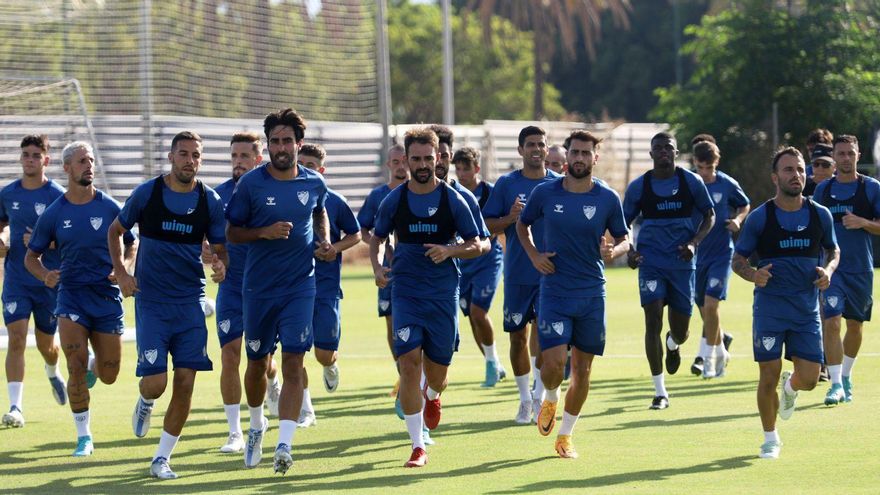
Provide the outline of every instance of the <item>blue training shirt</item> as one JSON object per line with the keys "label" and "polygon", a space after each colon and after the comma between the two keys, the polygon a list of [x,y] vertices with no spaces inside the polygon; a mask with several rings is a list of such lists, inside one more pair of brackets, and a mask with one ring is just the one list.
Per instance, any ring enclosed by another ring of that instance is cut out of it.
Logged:
{"label": "blue training shirt", "polygon": [[[153,239],[141,235],[135,273],[139,290],[135,296],[146,301],[166,303],[183,303],[198,302],[204,299],[206,281],[201,258],[201,246]],[[165,207],[175,214],[181,215],[193,213],[198,205],[200,194],[198,186],[193,191],[182,193],[173,191],[165,183],[163,175],[143,183],[133,190],[118,216],[121,226],[128,230],[140,221],[141,215],[148,203],[156,180],[162,181],[162,197]],[[206,185],[205,190],[210,221],[207,237],[210,244],[225,244],[225,222],[223,216],[223,204],[216,192]]]}
{"label": "blue training shirt", "polygon": [[[8,251],[4,263],[4,285],[8,283],[33,287],[40,287],[44,286],[43,282],[32,276],[24,266],[24,259],[27,249],[23,241],[23,237],[27,230],[34,228],[40,215],[44,213],[47,207],[65,193],[64,188],[51,179],[37,189],[27,189],[22,186],[20,178],[4,187],[0,192],[0,221],[8,222],[10,231]],[[43,264],[50,270],[60,268],[60,256],[56,249],[46,251],[43,257]]]}
{"label": "blue training shirt", "polygon": [[[460,270],[463,275],[469,275],[474,274],[489,266],[495,266],[503,257],[503,249],[496,236],[490,236],[490,252],[476,258],[460,260]],[[471,192],[476,200],[478,205],[482,199],[483,188],[479,184],[476,189]],[[488,191],[486,201],[494,188],[494,184],[483,180],[480,184],[485,184]],[[480,212],[480,217],[485,225],[482,212]],[[486,231],[488,234],[488,229],[486,226]]]}
{"label": "blue training shirt", "polygon": [[[755,299],[753,310],[755,316],[799,321],[810,320],[818,316],[818,290],[814,283],[817,278],[816,267],[820,266],[820,258],[796,257],[776,257],[759,260],[758,268],[772,264],[770,271],[772,276],[765,287],[754,289]],[[737,254],[747,258],[757,250],[759,239],[764,230],[767,216],[766,203],[752,211],[746,219],[737,241],[735,249]],[[780,228],[790,232],[801,231],[809,227],[810,215],[808,204],[805,200],[802,208],[792,213],[776,208],[776,215]],[[821,246],[826,249],[837,247],[831,214],[827,208],[816,203],[816,208],[821,225],[822,233]]]}
{"label": "blue training shirt", "polygon": [[392,189],[385,183],[372,189],[366,198],[363,205],[359,211],[357,216],[357,220],[362,228],[370,230],[374,228],[375,224],[375,219],[378,212],[379,206]]}
{"label": "blue training shirt", "polygon": [[[359,233],[360,226],[345,197],[333,190],[328,189],[325,206],[329,220],[330,230],[330,242],[335,243],[343,237],[342,233],[349,235]],[[341,287],[341,273],[342,253],[339,253],[334,261],[330,262],[315,259],[316,285],[316,298],[343,298],[343,293]]]}
{"label": "blue training shirt", "polygon": [[314,255],[315,244],[312,215],[324,209],[327,195],[327,188],[320,174],[297,164],[298,175],[292,180],[279,180],[270,175],[267,162],[241,177],[225,212],[230,225],[248,228],[258,228],[268,226],[280,221],[291,222],[293,226],[287,239],[261,240],[250,242],[244,271],[243,288],[244,297],[259,299],[282,297],[294,295],[308,296],[316,294]]}
{"label": "blue training shirt", "polygon": [[[403,242],[399,239],[394,255],[391,274],[394,293],[401,294],[420,299],[447,299],[458,292],[459,273],[454,260],[448,260],[436,265],[426,254],[427,250],[423,245]],[[418,194],[408,191],[407,182],[394,189],[381,203],[374,228],[376,237],[387,238],[394,230],[394,219],[402,193],[407,195],[411,213],[420,217],[431,217],[440,206],[441,188],[447,186],[442,182],[432,192],[425,194]],[[472,239],[480,236],[476,223],[464,198],[449,186],[447,195],[455,230],[462,239]]]}
{"label": "blue training shirt", "polygon": [[600,243],[606,229],[616,238],[625,236],[628,232],[624,219],[621,201],[617,193],[602,182],[594,179],[592,189],[585,193],[568,192],[563,186],[563,177],[535,187],[519,219],[526,225],[532,225],[540,219],[544,222],[543,252],[552,252],[556,255],[549,259],[555,264],[555,273],[541,276],[541,292],[546,295],[583,298],[601,296],[605,294],[604,262],[600,251]]}
{"label": "blue training shirt", "polygon": [[[224,289],[232,290],[236,292],[241,292],[245,266],[248,249],[248,245],[246,244],[227,242],[226,246],[229,260],[224,281],[221,284]],[[229,179],[218,186],[215,190],[220,197],[225,209],[228,205],[231,198],[237,182],[233,179]]]}
{"label": "blue training shirt", "polygon": [[[665,269],[694,269],[696,260],[685,261],[680,258],[678,247],[692,240],[700,225],[704,214],[714,206],[705,185],[698,175],[690,171],[676,167],[684,172],[686,184],[679,184],[678,176],[674,173],[671,178],[662,180],[652,177],[652,190],[657,197],[670,197],[675,195],[681,187],[687,187],[694,200],[694,214],[689,218],[643,219],[636,241],[636,248],[643,257],[642,265]],[[629,226],[642,212],[642,200],[645,175],[641,175],[628,186],[625,195],[623,205],[626,222]]]}
{"label": "blue training shirt", "polygon": [[[872,234],[863,229],[846,229],[841,222],[834,221],[834,229],[841,252],[838,270],[844,273],[864,273],[873,270],[873,247]],[[844,201],[854,197],[857,191],[858,181],[842,183],[836,180],[825,180],[817,186],[813,198],[817,203],[824,204],[826,189],[831,186],[831,197],[836,200]],[[872,220],[880,217],[880,182],[870,177],[865,177],[865,192],[873,214]],[[852,205],[845,208],[852,211]]]}
{"label": "blue training shirt", "polygon": [[716,178],[714,182],[705,184],[714,205],[715,213],[715,223],[698,247],[696,253],[697,265],[705,264],[720,260],[725,260],[729,263],[732,257],[734,248],[732,233],[726,228],[726,221],[734,216],[737,209],[749,205],[750,201],[736,180],[721,171],[716,171]]}
{"label": "blue training shirt", "polygon": [[[483,208],[483,214],[485,218],[500,218],[508,214],[515,199],[520,198],[525,204],[534,188],[543,183],[554,180],[562,176],[548,169],[545,176],[539,179],[529,179],[522,174],[522,170],[516,170],[500,177],[495,184],[487,202]],[[504,229],[506,248],[504,255],[504,284],[527,285],[539,285],[540,274],[533,266],[518,240],[516,232],[516,222]],[[543,251],[543,221],[539,220],[532,225],[533,236],[539,251]]]}
{"label": "blue training shirt", "polygon": [[[97,189],[95,197],[86,204],[73,204],[63,195],[50,205],[38,220],[28,247],[37,254],[45,253],[50,243],[55,242],[57,251],[61,258],[61,273],[59,289],[67,289],[88,286],[98,289],[110,297],[119,297],[119,288],[107,278],[113,269],[107,242],[107,233],[110,226],[121,210],[121,205],[111,197]],[[123,235],[123,243],[131,245],[134,241],[134,237],[130,230]]]}

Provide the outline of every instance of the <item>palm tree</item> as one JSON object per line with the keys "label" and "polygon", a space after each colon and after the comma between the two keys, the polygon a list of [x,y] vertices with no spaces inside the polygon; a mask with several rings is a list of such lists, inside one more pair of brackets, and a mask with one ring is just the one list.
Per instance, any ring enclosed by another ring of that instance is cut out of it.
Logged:
{"label": "palm tree", "polygon": [[628,13],[631,8],[629,0],[469,0],[467,9],[477,11],[481,20],[486,37],[491,41],[491,18],[496,15],[508,19],[519,29],[533,32],[534,74],[534,118],[539,119],[543,117],[544,82],[546,78],[546,64],[554,54],[558,39],[566,58],[571,59],[576,57],[578,50],[578,32],[582,32],[583,48],[592,59],[595,55],[595,44],[601,33],[601,15],[603,11],[610,11],[616,24],[628,27]]}

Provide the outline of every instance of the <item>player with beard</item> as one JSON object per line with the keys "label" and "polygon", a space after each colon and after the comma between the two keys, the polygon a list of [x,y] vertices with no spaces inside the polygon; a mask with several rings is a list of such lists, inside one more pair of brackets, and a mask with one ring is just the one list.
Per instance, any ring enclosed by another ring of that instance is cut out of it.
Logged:
{"label": "player with beard", "polygon": [[[447,386],[447,371],[458,341],[457,324],[457,307],[459,275],[455,259],[478,257],[481,252],[478,228],[467,204],[460,194],[435,176],[438,147],[437,135],[430,130],[417,128],[406,133],[404,144],[408,162],[413,179],[392,191],[380,206],[369,251],[377,286],[386,286],[390,274],[395,280],[393,291],[395,352],[399,358],[401,382],[400,397],[413,450],[405,467],[420,467],[426,465],[427,457],[422,436],[423,425],[432,430],[438,426],[441,412],[440,395]],[[396,232],[398,242],[391,268],[382,267],[379,248],[391,232]],[[426,386],[420,391],[420,377],[424,371]],[[464,241],[456,243],[456,235]]]}
{"label": "player with beard", "polygon": [[[62,150],[63,167],[68,176],[68,191],[47,208],[37,221],[24,262],[29,272],[50,288],[58,288],[57,315],[62,348],[65,354],[69,376],[67,385],[69,401],[77,433],[77,445],[73,453],[75,457],[90,456],[93,451],[89,406],[90,396],[86,380],[89,361],[89,344],[94,349],[96,366],[93,371],[104,384],[114,384],[119,372],[122,348],[123,318],[122,296],[112,273],[113,267],[107,245],[107,232],[111,222],[118,216],[121,206],[114,199],[94,187],[94,158],[91,146],[84,142],[72,142]],[[61,256],[61,269],[49,270],[40,258],[53,242]],[[125,232],[125,259],[130,262],[134,255],[134,235]]]}
{"label": "player with beard", "polygon": [[[747,218],[736,244],[732,267],[739,276],[755,285],[753,312],[753,349],[760,373],[757,395],[757,402],[764,433],[764,441],[760,449],[759,457],[773,459],[779,456],[782,443],[776,430],[776,415],[786,421],[793,414],[799,390],[813,390],[817,383],[823,355],[818,292],[828,288],[839,261],[840,252],[837,247],[831,211],[801,195],[806,180],[804,159],[796,148],[788,147],[777,152],[773,158],[771,179],[776,187],[776,196],[754,210]],[[783,345],[785,349],[785,358],[793,361],[794,371],[782,372],[778,397],[776,391],[782,368]],[[747,259],[755,252],[758,258],[757,270],[750,266]]]}
{"label": "player with beard", "polygon": [[[222,283],[228,261],[225,246],[223,206],[218,194],[195,178],[202,160],[202,139],[195,132],[183,131],[173,137],[168,158],[171,163],[171,173],[144,182],[134,190],[108,231],[108,244],[114,272],[124,297],[135,296],[136,330],[140,395],[132,417],[133,432],[138,437],[144,437],[148,432],[154,401],[165,392],[168,381],[168,354],[173,358],[173,388],[158,447],[151,464],[151,475],[160,479],[173,479],[178,476],[170,469],[169,461],[190,412],[193,387],[197,371],[210,371],[213,365],[207,355],[207,331],[204,314],[205,276],[201,258],[201,246],[206,237],[212,248],[212,281]],[[136,224],[139,228],[139,247],[134,278],[126,271],[120,238]]]}
{"label": "player with beard", "polygon": [[[541,435],[548,436],[554,427],[560,386],[563,380],[568,346],[572,348],[571,369],[571,384],[567,392],[562,424],[555,445],[558,456],[565,458],[578,458],[571,440],[573,430],[589,391],[591,370],[594,356],[603,354],[606,338],[605,315],[605,263],[625,254],[629,246],[621,201],[617,193],[592,175],[599,158],[598,148],[602,141],[589,132],[576,129],[566,140],[568,171],[566,177],[539,185],[532,192],[517,224],[518,237],[535,268],[541,273],[538,336],[543,355],[541,378],[546,391],[540,398],[542,405],[536,422]],[[537,250],[530,228],[538,218],[544,218],[544,251]],[[605,237],[606,230],[610,232],[615,241],[611,245]]]}
{"label": "player with beard", "polygon": [[[382,200],[394,189],[404,182],[409,179],[409,171],[403,145],[396,144],[390,147],[385,165],[389,172],[389,181],[371,190],[358,213],[357,220],[361,227],[361,237],[364,242],[369,245],[375,223],[375,218]],[[395,364],[395,373],[398,374],[397,357],[394,350],[392,327],[391,289],[394,283],[389,280],[387,286],[378,288],[377,306],[379,317],[384,317],[386,324],[386,335],[388,346]],[[391,234],[382,247],[383,248],[383,266],[390,267],[393,254],[394,240]],[[403,420],[403,414],[397,394],[400,381],[397,381],[390,395],[395,397],[395,406],[398,416]]]}
{"label": "player with beard", "polygon": [[[247,253],[247,245],[227,243],[229,262],[226,277],[218,288],[216,319],[217,333],[221,348],[221,363],[220,388],[229,430],[227,441],[219,450],[223,453],[238,453],[244,449],[244,440],[240,422],[241,380],[239,370],[240,366],[242,338],[244,331],[242,300],[242,284]],[[262,143],[258,134],[253,132],[238,132],[232,136],[230,144],[230,156],[233,176],[215,189],[224,205],[228,205],[235,187],[241,177],[262,162]],[[268,383],[266,401],[270,413],[277,416],[281,387],[277,374],[277,367],[274,360],[270,358],[267,373]],[[203,262],[208,264],[211,257],[210,247],[203,244]]]}
{"label": "player with beard", "polygon": [[[546,132],[537,126],[527,126],[520,131],[518,138],[518,150],[524,167],[499,177],[482,212],[491,234],[505,233],[504,272],[504,329],[510,337],[510,358],[520,400],[515,420],[519,424],[530,424],[540,411],[540,403],[534,403],[529,381],[530,370],[535,367],[536,385],[536,395],[540,395],[542,387],[535,355],[532,359],[530,367],[528,323],[536,320],[540,274],[533,266],[517,237],[516,223],[528,197],[534,188],[543,183],[558,179],[559,175],[544,168],[547,151]],[[537,250],[544,251],[543,219],[538,219],[531,227]],[[531,334],[536,331],[533,322]]]}
{"label": "player with beard", "polygon": [[[627,260],[630,267],[639,269],[639,286],[641,303],[645,316],[645,349],[655,389],[650,409],[659,410],[670,406],[663,373],[663,348],[667,348],[666,367],[669,374],[675,374],[680,366],[681,359],[679,346],[687,340],[688,330],[695,294],[695,270],[694,255],[697,247],[713,226],[715,217],[712,201],[705,185],[698,175],[675,165],[675,159],[678,155],[676,139],[671,135],[662,131],[651,138],[651,155],[654,168],[633,181],[627,188],[624,200],[624,210],[628,226],[640,215],[644,218],[635,247],[631,246]],[[664,305],[669,305],[668,317],[670,329],[665,338],[661,338]]]}
{"label": "player with beard", "polygon": [[321,175],[297,164],[298,153],[304,139],[305,121],[292,109],[288,108],[267,115],[264,121],[264,131],[267,138],[270,161],[243,176],[236,187],[226,211],[228,223],[227,234],[231,242],[249,243],[243,281],[243,315],[248,363],[244,381],[250,416],[250,426],[244,458],[246,468],[255,468],[262,459],[262,440],[268,424],[263,413],[263,401],[267,386],[266,373],[276,342],[281,344],[283,381],[279,406],[279,434],[274,457],[275,473],[286,473],[293,463],[291,449],[303,396],[303,359],[313,342],[312,321],[316,291],[314,258],[336,257],[329,241],[329,227],[325,206],[327,188]]}

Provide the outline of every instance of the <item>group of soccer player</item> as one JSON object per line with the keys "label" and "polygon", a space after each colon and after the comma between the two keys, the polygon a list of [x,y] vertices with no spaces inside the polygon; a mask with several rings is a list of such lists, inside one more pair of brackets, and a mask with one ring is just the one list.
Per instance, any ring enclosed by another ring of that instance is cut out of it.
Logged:
{"label": "group of soccer player", "polygon": [[[880,182],[857,173],[858,143],[854,137],[819,134],[810,150],[816,190],[807,198],[807,165],[796,147],[779,149],[769,170],[777,195],[750,213],[750,200],[735,180],[718,170],[721,154],[711,135],[698,135],[691,143],[695,173],[677,164],[678,143],[665,131],[650,139],[653,168],[628,185],[623,199],[595,174],[603,139],[585,130],[573,131],[562,146],[549,146],[544,129],[527,125],[517,137],[522,167],[500,177],[494,185],[480,178],[480,152],[466,146],[453,151],[453,132],[444,126],[414,127],[388,153],[389,182],[371,190],[356,218],[344,197],[325,186],[325,149],[304,141],[306,123],[292,108],[268,114],[263,124],[269,158],[264,164],[262,137],[252,132],[235,133],[230,142],[232,177],[214,190],[196,179],[202,159],[202,139],[188,130],[174,136],[168,156],[171,171],[138,185],[123,206],[94,186],[94,154],[88,142],[71,142],[61,152],[67,190],[45,176],[50,147],[45,136],[28,135],[21,141],[23,176],[0,191],[0,231],[10,226],[10,245],[0,244],[0,254],[6,256],[2,302],[9,339],[6,368],[11,407],[1,420],[10,427],[24,427],[22,395],[27,324],[33,313],[37,343],[56,402],[70,404],[78,437],[73,456],[90,456],[94,450],[89,415],[89,388],[117,380],[122,352],[123,297],[135,296],[139,397],[131,420],[135,436],[147,436],[154,403],[168,387],[168,356],[173,364],[172,392],[150,473],[161,480],[176,478],[169,461],[189,415],[196,372],[210,370],[205,319],[205,264],[219,287],[216,314],[222,366],[220,386],[229,432],[221,453],[243,453],[246,468],[258,467],[268,423],[263,406],[279,419],[273,470],[283,474],[291,467],[294,433],[316,423],[303,357],[314,346],[328,393],[339,387],[341,253],[362,241],[367,243],[398,381],[393,394],[413,447],[405,467],[425,466],[431,431],[439,426],[448,370],[459,344],[458,308],[468,317],[477,347],[485,357],[485,387],[493,387],[508,374],[498,356],[489,310],[504,267],[504,329],[510,340],[510,364],[520,401],[513,421],[536,425],[544,437],[555,429],[561,384],[571,374],[554,449],[561,458],[578,457],[571,436],[588,394],[594,357],[603,355],[606,341],[605,265],[622,256],[638,273],[639,293],[645,316],[645,350],[655,389],[650,409],[663,410],[671,405],[663,373],[677,373],[695,301],[703,320],[701,345],[691,371],[708,379],[725,376],[732,337],[722,330],[719,314],[731,271],[755,284],[752,349],[759,366],[758,405],[765,437],[759,456],[778,458],[781,446],[774,419],[791,417],[798,391],[814,389],[826,361],[832,384],[824,403],[832,405],[853,400],[852,371],[872,304],[872,236],[880,232]],[[246,439],[241,424],[242,379],[239,370],[243,342],[248,362],[243,380],[249,420]],[[58,369],[57,327],[68,370],[66,384]],[[782,372],[783,348],[795,370]],[[662,332],[664,306],[668,306],[668,332]],[[273,360],[280,346],[281,368]],[[841,340],[841,317],[848,322]],[[629,234],[638,225],[637,243]]]}

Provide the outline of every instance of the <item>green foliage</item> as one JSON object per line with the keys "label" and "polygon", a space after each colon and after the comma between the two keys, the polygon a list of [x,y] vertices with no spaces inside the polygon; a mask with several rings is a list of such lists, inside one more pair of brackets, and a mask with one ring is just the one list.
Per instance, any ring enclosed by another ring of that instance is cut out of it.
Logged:
{"label": "green foliage", "polygon": [[694,58],[695,70],[684,86],[673,85],[655,90],[660,100],[651,117],[672,123],[685,142],[695,133],[706,132],[716,135],[722,152],[722,167],[732,172],[752,197],[759,200],[773,195],[769,179],[769,156],[772,152],[772,104],[778,103],[780,144],[802,145],[811,128],[826,127],[836,134],[845,133],[859,135],[863,152],[868,151],[869,134],[880,113],[880,41],[877,35],[878,18],[861,8],[862,3],[842,0],[806,2],[802,13],[792,13],[766,0],[747,0],[739,3],[739,8],[705,17],[699,25],[689,26],[685,32],[694,38],[683,47],[683,53]]}
{"label": "green foliage", "polygon": [[[530,119],[533,114],[532,94],[534,90],[532,36],[528,33],[520,32],[508,21],[498,18],[493,19],[493,44],[487,44],[480,24],[476,16],[453,15],[453,34],[455,101],[455,117],[457,123],[479,123],[486,119]],[[389,8],[389,39],[391,63],[391,82],[394,122],[398,123],[437,122],[442,121],[442,19],[440,10],[436,5],[414,4],[404,1]],[[560,118],[565,112],[559,102],[559,92],[550,84],[544,84],[545,113],[548,119]]]}

